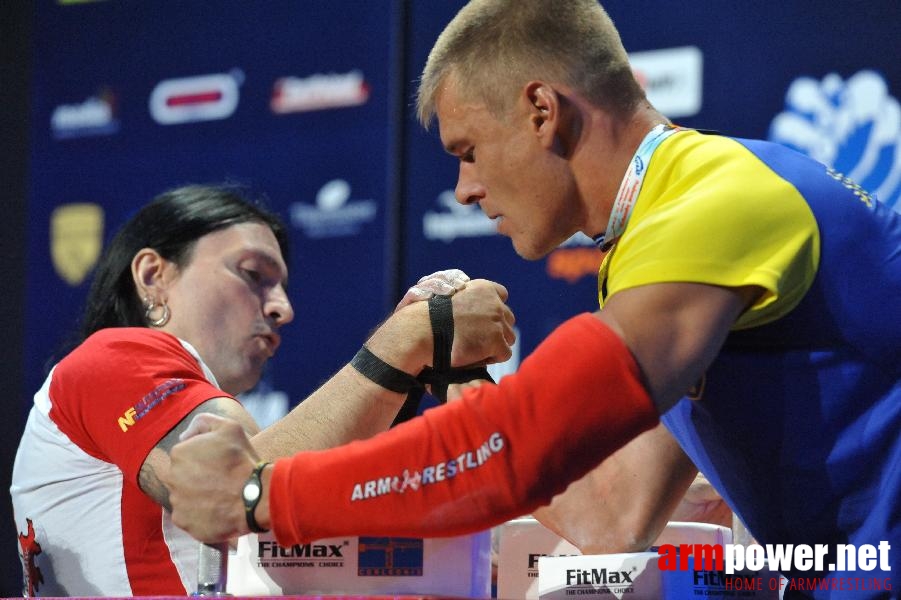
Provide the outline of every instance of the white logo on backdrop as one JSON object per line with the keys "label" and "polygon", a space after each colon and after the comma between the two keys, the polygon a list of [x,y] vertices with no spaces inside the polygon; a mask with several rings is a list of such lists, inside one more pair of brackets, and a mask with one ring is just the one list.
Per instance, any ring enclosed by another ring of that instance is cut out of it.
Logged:
{"label": "white logo on backdrop", "polygon": [[692,46],[681,47],[629,53],[629,61],[636,78],[644,89],[648,99],[654,107],[669,118],[685,118],[695,115],[701,110],[703,83],[703,55],[699,48]]}
{"label": "white logo on backdrop", "polygon": [[829,166],[873,193],[885,203],[901,212],[901,108],[897,99],[891,96],[885,79],[875,71],[863,70],[844,80],[837,74],[830,74],[819,80],[808,77],[801,77],[792,82],[787,92],[785,110],[774,118],[768,135],[771,140],[790,146]]}
{"label": "white logo on backdrop", "polygon": [[290,207],[291,222],[296,227],[302,229],[309,238],[320,238],[350,236],[358,234],[364,224],[375,219],[377,211],[377,203],[374,199],[351,200],[351,185],[343,179],[334,179],[323,185],[317,193],[315,206],[300,202],[292,203]]}
{"label": "white logo on backdrop", "polygon": [[115,98],[112,93],[108,91],[88,98],[81,103],[60,105],[55,108],[51,117],[51,128],[56,139],[67,139],[71,138],[115,134],[119,129],[119,122],[115,114]]}
{"label": "white logo on backdrop", "polygon": [[426,239],[450,242],[461,237],[476,237],[491,236],[496,234],[496,224],[486,216],[476,204],[464,205],[457,202],[453,190],[446,190],[437,196],[436,203],[445,211],[427,211],[423,217],[423,234]]}

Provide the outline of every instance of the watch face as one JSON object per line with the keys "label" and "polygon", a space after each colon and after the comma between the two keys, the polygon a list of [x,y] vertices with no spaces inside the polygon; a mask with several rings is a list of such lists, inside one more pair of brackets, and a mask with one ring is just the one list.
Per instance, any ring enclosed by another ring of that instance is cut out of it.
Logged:
{"label": "watch face", "polygon": [[261,490],[260,485],[254,482],[250,482],[246,484],[243,490],[243,497],[245,501],[250,502],[257,500],[260,495]]}

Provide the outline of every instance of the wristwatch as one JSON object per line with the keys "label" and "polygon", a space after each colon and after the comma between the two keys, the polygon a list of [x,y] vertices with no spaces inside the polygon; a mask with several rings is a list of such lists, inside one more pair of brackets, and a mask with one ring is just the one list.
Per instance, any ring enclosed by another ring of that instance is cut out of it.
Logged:
{"label": "wristwatch", "polygon": [[255,467],[245,483],[242,492],[242,498],[245,509],[246,522],[250,530],[255,533],[264,533],[270,531],[261,527],[256,520],[255,515],[255,510],[262,496],[263,489],[260,474],[265,467],[270,464],[269,462],[261,461]]}

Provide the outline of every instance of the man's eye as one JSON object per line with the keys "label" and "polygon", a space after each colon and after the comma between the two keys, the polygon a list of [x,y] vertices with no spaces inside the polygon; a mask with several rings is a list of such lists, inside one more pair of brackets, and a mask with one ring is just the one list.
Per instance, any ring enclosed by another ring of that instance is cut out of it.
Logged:
{"label": "man's eye", "polygon": [[245,276],[250,280],[254,282],[259,282],[262,278],[261,274],[257,271],[252,269],[243,269]]}
{"label": "man's eye", "polygon": [[475,162],[475,157],[474,148],[471,148],[460,156],[460,160],[464,162],[471,162],[469,163]]}

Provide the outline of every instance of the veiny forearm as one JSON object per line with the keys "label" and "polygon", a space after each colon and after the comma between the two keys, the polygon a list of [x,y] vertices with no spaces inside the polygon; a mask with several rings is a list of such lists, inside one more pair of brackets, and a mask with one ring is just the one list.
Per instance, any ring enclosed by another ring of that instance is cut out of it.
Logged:
{"label": "veiny forearm", "polygon": [[351,366],[345,365],[336,375],[279,421],[252,437],[251,442],[262,459],[269,460],[290,455],[298,451],[330,448],[354,440],[367,438],[388,428],[402,405],[406,396],[383,389],[362,376]]}
{"label": "veiny forearm", "polygon": [[[405,395],[389,391],[366,378],[350,365],[345,365],[330,379],[283,418],[252,438],[253,445],[262,458],[270,460],[300,451],[330,448],[355,440],[367,438],[388,428],[403,404]],[[431,334],[426,303],[422,302],[407,307],[395,313],[372,334],[365,344],[375,355],[397,368],[415,376],[431,359]]]}

